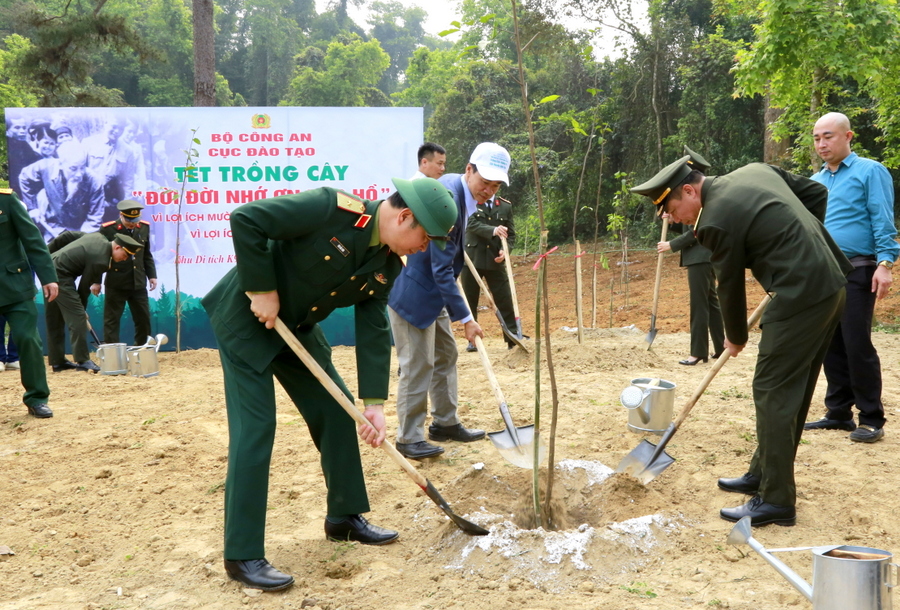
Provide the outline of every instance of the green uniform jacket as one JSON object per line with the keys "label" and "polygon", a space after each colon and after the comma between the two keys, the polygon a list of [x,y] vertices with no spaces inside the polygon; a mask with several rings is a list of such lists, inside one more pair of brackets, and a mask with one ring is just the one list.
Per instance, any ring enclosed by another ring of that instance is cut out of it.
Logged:
{"label": "green uniform jacket", "polygon": [[[230,215],[237,265],[201,300],[210,316],[218,341],[261,374],[285,345],[274,329],[267,329],[252,313],[246,292],[278,291],[280,302],[279,316],[289,328],[311,326],[323,320],[336,308],[354,305],[359,398],[387,398],[391,350],[390,327],[386,312],[389,290],[402,268],[401,258],[384,246],[368,247],[377,221],[375,215],[380,202],[365,202],[365,215],[339,208],[336,189],[320,188],[299,194],[255,201],[236,208]],[[366,215],[371,215],[370,221],[361,227]]]}
{"label": "green uniform jacket", "polygon": [[37,274],[41,285],[58,282],[57,275],[46,246],[39,230],[29,216],[24,205],[6,188],[0,191],[0,306],[33,299],[36,292],[32,270]]}
{"label": "green uniform jacket", "polygon": [[106,237],[98,233],[89,233],[79,238],[57,251],[52,253],[51,256],[61,283],[66,282],[74,286],[74,280],[81,276],[83,280],[92,283],[99,282],[103,273],[107,272],[112,263],[112,244]]}
{"label": "green uniform jacket", "polygon": [[150,236],[150,224],[142,219],[133,231],[128,231],[120,220],[105,222],[98,231],[110,241],[119,233],[132,237],[144,247],[137,255],[120,262],[114,262],[105,279],[105,286],[116,290],[129,291],[145,288],[147,284],[147,278],[157,278],[155,263],[150,248],[149,240]]}
{"label": "green uniform jacket", "polygon": [[510,249],[515,239],[515,232],[512,217],[512,206],[507,202],[498,200],[500,205],[477,204],[476,211],[466,220],[465,250],[477,269],[490,270],[505,269],[505,262],[498,263],[494,260],[502,249],[502,242],[500,238],[493,235],[494,228],[504,224],[508,229],[507,241]]}
{"label": "green uniform jacket", "polygon": [[698,244],[696,237],[693,232],[693,227],[689,225],[676,225],[683,228],[683,232],[669,242],[672,252],[680,252],[680,266],[685,267],[696,264],[705,263],[709,263],[711,258],[711,252],[706,248]]}
{"label": "green uniform jacket", "polygon": [[748,335],[746,320],[745,269],[749,269],[763,288],[776,296],[763,314],[762,323],[786,319],[834,294],[846,284],[846,276],[852,266],[822,224],[826,212],[828,192],[824,185],[765,164],[754,163],[723,176],[707,178],[701,188],[702,211],[695,225],[698,242],[712,252],[711,260],[719,283],[718,290],[727,337],[734,344],[745,345]]}

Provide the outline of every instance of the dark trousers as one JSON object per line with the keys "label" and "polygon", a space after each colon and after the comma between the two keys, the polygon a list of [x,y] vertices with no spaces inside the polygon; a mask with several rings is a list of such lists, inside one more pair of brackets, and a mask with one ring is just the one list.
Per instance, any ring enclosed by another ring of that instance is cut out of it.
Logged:
{"label": "dark trousers", "polygon": [[[517,328],[509,281],[505,268],[493,270],[477,269],[479,275],[483,277],[508,329],[514,336],[517,332]],[[476,279],[469,270],[468,266],[464,266],[460,278],[471,313],[476,320],[478,315],[477,311],[480,294],[480,288]],[[515,345],[507,339],[506,341],[509,346]]]}
{"label": "dark trousers", "polygon": [[[369,508],[360,456],[355,422],[287,346],[262,373],[258,373],[238,355],[220,347],[219,352],[223,367],[229,432],[228,467],[225,489],[225,560],[245,560],[265,557],[265,527],[270,463],[276,428],[276,406],[273,376],[279,380],[304,419],[314,443],[321,455],[320,463],[327,488],[327,515],[337,517],[368,512]],[[331,362],[331,350],[319,326],[297,336],[304,346],[348,397],[352,397]]]}
{"label": "dark trousers", "polygon": [[107,284],[104,302],[104,327],[103,342],[108,343],[118,343],[121,319],[126,303],[131,311],[135,329],[134,345],[144,345],[151,333],[150,313],[148,295],[146,287],[128,291],[112,289]]}
{"label": "dark trousers", "polygon": [[849,420],[853,417],[851,408],[855,405],[859,411],[859,423],[882,429],[886,421],[882,401],[882,380],[879,356],[871,340],[872,319],[877,295],[871,291],[871,282],[876,266],[856,267],[848,276],[846,308],[828,350],[824,363],[824,369],[828,384],[825,399],[828,419]]}
{"label": "dark trousers", "polygon": [[60,279],[58,296],[54,301],[45,304],[45,316],[47,332],[48,350],[48,359],[51,366],[65,364],[65,326],[69,329],[73,360],[80,363],[90,360],[90,355],[87,338],[88,324],[84,305],[77,291],[73,280]]}
{"label": "dark trousers", "polygon": [[48,403],[50,391],[47,383],[46,370],[43,358],[43,347],[38,329],[38,316],[37,309],[32,299],[13,303],[0,307],[0,312],[9,322],[11,337],[15,340],[19,350],[18,355],[20,366],[21,381],[25,391],[23,398],[24,403],[31,406]]}
{"label": "dark trousers", "polygon": [[719,354],[724,350],[724,326],[716,290],[716,280],[712,265],[708,263],[700,263],[687,266],[690,297],[690,321],[691,343],[690,355],[696,358],[704,359],[709,357],[709,338],[712,338],[714,353]]}
{"label": "dark trousers", "polygon": [[844,307],[845,293],[843,288],[834,295],[786,319],[766,323],[762,329],[753,384],[758,445],[749,467],[750,473],[761,478],[759,494],[765,502],[792,507],[796,504],[796,489],[794,477],[794,461],[813,394],[827,349]]}
{"label": "dark trousers", "polygon": [[0,363],[11,363],[19,360],[17,349],[13,339],[11,331],[7,338],[5,334],[5,329],[7,322],[6,316],[0,315]]}

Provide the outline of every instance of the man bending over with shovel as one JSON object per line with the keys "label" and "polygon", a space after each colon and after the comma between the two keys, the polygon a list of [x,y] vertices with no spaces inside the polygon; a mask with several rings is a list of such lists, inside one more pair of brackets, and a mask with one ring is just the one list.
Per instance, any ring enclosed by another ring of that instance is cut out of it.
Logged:
{"label": "man bending over with shovel", "polygon": [[726,336],[725,347],[733,358],[743,350],[748,338],[746,316],[745,269],[749,269],[773,300],[763,315],[753,387],[756,414],[758,446],[746,474],[738,478],[718,479],[720,489],[754,496],[749,502],[738,507],[721,509],[721,518],[735,522],[748,515],[753,525],[775,524],[794,525],[796,496],[793,463],[824,356],[844,307],[846,275],[853,268],[823,226],[828,195],[825,186],[762,163],[750,164],[722,177],[706,176],[688,166],[686,155],[631,191],[650,197],[660,214],[666,211],[674,221],[693,225],[698,243],[712,252],[711,260],[717,276]]}
{"label": "man bending over with shovel", "polygon": [[364,201],[328,187],[253,202],[234,209],[230,219],[237,264],[201,301],[210,316],[223,367],[229,434],[228,467],[225,491],[225,569],[230,577],[251,588],[274,592],[292,586],[294,578],[274,568],[265,558],[264,542],[269,468],[276,426],[276,407],[273,377],[278,379],[302,415],[319,452],[327,489],[327,515],[324,526],[326,538],[379,545],[395,541],[399,533],[370,524],[360,514],[370,511],[353,421],[273,328],[278,317],[349,398],[353,398],[331,362],[331,349],[319,325],[336,308],[354,305],[359,392],[366,405],[364,416],[371,424],[356,429],[366,443],[378,447],[385,438],[384,401],[388,394],[391,341],[386,311],[388,293],[402,266],[400,256],[422,251],[435,239],[441,248],[457,218],[456,207],[446,188],[429,178],[413,181],[394,179],[397,191],[385,201]]}

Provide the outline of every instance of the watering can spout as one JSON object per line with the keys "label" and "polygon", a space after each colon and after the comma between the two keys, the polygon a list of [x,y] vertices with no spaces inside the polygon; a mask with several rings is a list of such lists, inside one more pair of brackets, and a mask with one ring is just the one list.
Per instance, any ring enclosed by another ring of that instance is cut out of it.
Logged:
{"label": "watering can spout", "polygon": [[785,564],[770,553],[756,540],[751,536],[751,517],[743,517],[733,528],[727,539],[728,544],[734,545],[747,544],[765,560],[795,588],[809,600],[813,602],[813,587],[798,575]]}

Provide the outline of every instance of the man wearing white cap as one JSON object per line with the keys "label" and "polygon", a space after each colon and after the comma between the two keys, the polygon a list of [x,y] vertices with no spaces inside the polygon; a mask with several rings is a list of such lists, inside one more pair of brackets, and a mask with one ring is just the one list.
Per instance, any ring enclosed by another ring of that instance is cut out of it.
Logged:
{"label": "man wearing white cap", "polygon": [[481,143],[473,152],[464,174],[446,174],[439,180],[450,192],[458,207],[459,215],[445,250],[432,250],[410,255],[391,293],[388,310],[401,371],[397,394],[398,429],[396,447],[407,458],[420,459],[441,455],[445,450],[425,440],[424,426],[428,412],[428,399],[430,395],[432,422],[428,429],[428,440],[470,442],[484,438],[485,431],[465,428],[457,416],[457,370],[458,348],[450,325],[451,321],[464,323],[466,339],[471,343],[483,333],[455,283],[464,265],[463,251],[466,220],[478,204],[491,200],[503,182],[508,184],[509,154],[503,147],[493,143]]}

